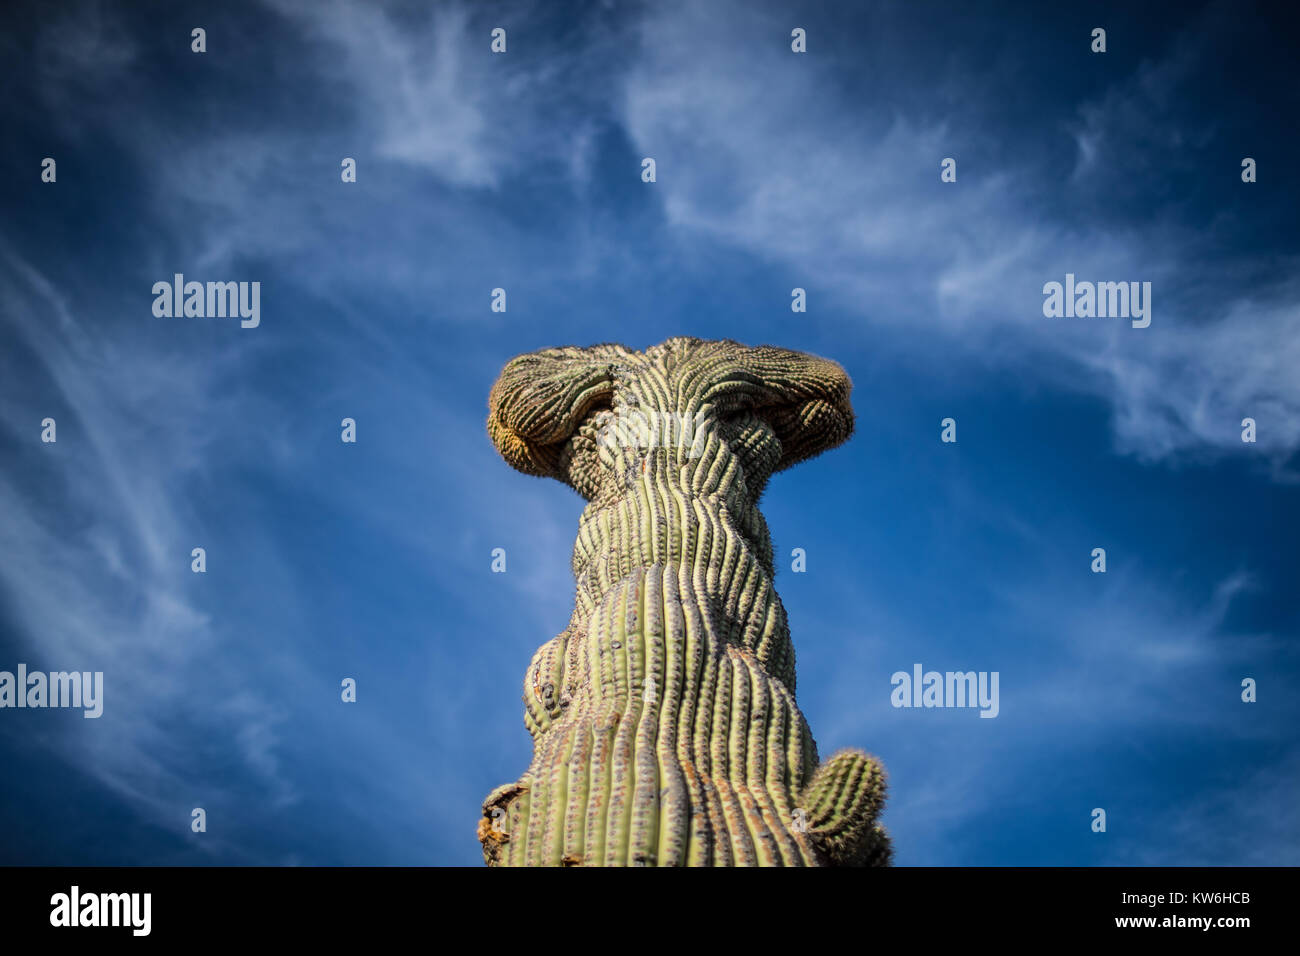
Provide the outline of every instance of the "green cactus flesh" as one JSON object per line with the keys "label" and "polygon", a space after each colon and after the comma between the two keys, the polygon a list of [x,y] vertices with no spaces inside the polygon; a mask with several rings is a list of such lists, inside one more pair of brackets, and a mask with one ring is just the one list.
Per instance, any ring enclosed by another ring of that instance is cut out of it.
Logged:
{"label": "green cactus flesh", "polygon": [[534,742],[534,759],[521,779],[488,794],[478,829],[487,862],[496,865],[884,865],[890,861],[890,840],[876,821],[884,800],[884,771],[875,759],[857,750],[840,751],[824,764],[795,698],[795,659],[784,609],[773,587],[773,550],[758,500],[771,474],[846,441],[853,429],[849,378],[836,363],[794,351],[676,337],[641,353],[616,345],[546,349],[510,360],[491,391],[488,433],[507,462],[524,473],[559,478],[587,498],[571,562],[578,586],[570,626],[536,652],[524,680],[525,722]]}

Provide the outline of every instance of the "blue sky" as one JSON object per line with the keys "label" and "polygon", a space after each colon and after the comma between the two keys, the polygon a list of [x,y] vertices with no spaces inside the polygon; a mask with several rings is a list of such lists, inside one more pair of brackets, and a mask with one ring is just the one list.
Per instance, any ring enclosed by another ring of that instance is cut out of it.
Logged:
{"label": "blue sky", "polygon": [[[613,341],[642,348],[679,333],[807,350],[839,361],[853,378],[858,431],[848,444],[774,478],[763,500],[799,662],[798,698],[823,753],[857,745],[885,761],[900,865],[1300,864],[1299,590],[1300,292],[1293,24],[1226,4],[1078,4],[1048,11],[1021,5],[653,3],[419,5],[276,0],[206,11],[187,5],[9,4],[0,36],[0,164],[0,669],[103,670],[104,717],[54,710],[0,710],[0,862],[71,864],[479,864],[478,804],[492,787],[518,778],[531,754],[519,693],[531,652],[566,626],[574,597],[569,558],[582,500],[562,485],[513,473],[485,436],[486,393],[508,358],[540,347]],[[928,669],[1000,672],[1000,713],[892,708],[890,675],[920,662]],[[1153,323],[1043,317],[1042,285],[1065,276],[1153,283]],[[152,316],[152,284],[178,272],[198,281],[261,281],[261,323]],[[939,421],[956,418],[958,443],[941,444]],[[792,28],[807,30],[808,54],[790,53]],[[206,808],[208,832],[190,833],[191,808]],[[1107,574],[1090,573],[1092,548],[1107,549]],[[357,159],[357,183],[339,181],[342,157]],[[1244,416],[1258,420],[1258,443],[1240,442]],[[343,417],[357,420],[357,444],[338,440]],[[940,183],[942,158],[957,159],[958,182]],[[207,53],[190,52],[192,27],[207,29]],[[488,49],[495,26],[507,28],[507,54]],[[507,289],[508,312],[489,311],[492,288]],[[57,183],[39,181],[43,157],[57,159]],[[44,417],[57,419],[58,443],[39,441]],[[808,312],[790,312],[793,287],[807,289]],[[340,702],[342,678],[357,679],[357,703]],[[1244,156],[1258,161],[1258,183],[1241,183]],[[1095,26],[1107,29],[1107,53],[1088,50]],[[807,550],[807,573],[789,572],[794,547]],[[1240,701],[1242,678],[1258,681],[1258,702]],[[1091,832],[1092,808],[1107,809],[1107,833]],[[202,546],[209,570],[192,574],[190,549]],[[490,573],[496,547],[507,549],[508,573]],[[656,158],[657,182],[640,181],[644,156]]]}

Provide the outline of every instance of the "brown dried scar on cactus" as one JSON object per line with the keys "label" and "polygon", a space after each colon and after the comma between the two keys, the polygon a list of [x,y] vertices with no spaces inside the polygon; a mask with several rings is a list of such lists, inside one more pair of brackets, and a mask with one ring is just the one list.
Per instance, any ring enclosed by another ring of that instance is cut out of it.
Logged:
{"label": "brown dried scar on cactus", "polygon": [[570,626],[537,651],[524,677],[525,723],[534,741],[533,761],[520,780],[490,793],[477,830],[488,864],[515,866],[630,865],[888,865],[890,840],[877,821],[885,799],[885,773],[878,761],[859,750],[840,751],[823,764],[795,697],[795,658],[785,612],[775,589],[772,545],[758,502],[770,475],[842,443],[852,434],[851,382],[839,364],[781,348],[679,337],[640,352],[612,344],[548,349],[519,356],[505,365],[489,396],[488,433],[506,461],[521,472],[562,480],[587,499],[571,562],[578,586]]}

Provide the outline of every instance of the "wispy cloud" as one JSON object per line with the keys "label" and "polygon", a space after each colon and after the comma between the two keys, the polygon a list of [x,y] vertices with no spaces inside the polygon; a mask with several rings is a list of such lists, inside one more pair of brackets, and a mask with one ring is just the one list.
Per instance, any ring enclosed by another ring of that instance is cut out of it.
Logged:
{"label": "wispy cloud", "polygon": [[[1012,370],[1028,379],[1052,373],[1053,383],[1099,395],[1111,404],[1118,447],[1148,460],[1242,449],[1239,421],[1247,415],[1268,426],[1257,447],[1270,457],[1277,476],[1300,440],[1300,297],[1292,278],[1296,263],[1279,258],[1262,286],[1234,268],[1232,256],[1215,260],[1211,302],[1186,287],[1186,263],[1202,260],[1203,240],[1193,229],[1150,221],[1137,229],[1045,212],[1041,202],[1061,173],[1041,144],[998,150],[988,137],[1005,133],[996,117],[977,108],[947,117],[919,108],[906,119],[896,113],[900,90],[885,87],[878,98],[856,99],[836,82],[834,59],[792,56],[782,41],[789,25],[765,11],[731,11],[717,5],[672,4],[658,7],[643,23],[643,55],[629,70],[622,118],[638,149],[660,163],[658,189],[668,221],[683,231],[702,232],[789,268],[804,284],[904,350],[941,357],[950,366],[953,352]],[[1187,100],[1185,84],[1206,54],[1188,38],[1164,65],[1147,65],[1112,86],[1101,101],[1083,102],[1073,132],[1082,158],[1074,171],[1103,202],[1116,177],[1134,175],[1129,165],[1112,162],[1114,152],[1161,135],[1172,146],[1196,147],[1161,112],[1175,100]],[[1136,330],[1117,320],[1093,320],[1074,327],[1042,317],[1042,284],[1070,272],[1083,278],[1152,281],[1155,315],[1151,329]],[[939,160],[958,153],[958,183],[939,184]],[[733,39],[699,56],[697,40],[725,29]],[[966,154],[998,152],[997,170],[965,162]],[[863,43],[898,43],[898,37],[871,33]]]}
{"label": "wispy cloud", "polygon": [[[7,429],[38,425],[43,416],[56,419],[58,442],[32,449],[30,434],[8,436],[24,447],[25,467],[0,481],[0,539],[13,559],[0,568],[0,584],[25,636],[10,652],[24,654],[33,667],[105,672],[105,716],[69,731],[66,742],[71,762],[145,808],[154,822],[177,828],[189,814],[184,803],[196,789],[216,796],[226,785],[208,777],[201,755],[177,750],[167,743],[177,719],[187,721],[197,672],[215,676],[239,666],[219,651],[221,628],[188,584],[190,549],[203,536],[187,490],[200,483],[202,464],[213,456],[216,434],[202,423],[211,420],[222,364],[183,359],[105,336],[83,319],[37,268],[6,245],[0,258],[0,281],[7,329],[17,337],[12,346],[37,362],[30,388],[23,394],[5,391],[0,403]],[[236,752],[262,784],[292,800],[292,787],[278,774],[273,755],[276,745],[265,705],[251,698],[237,712],[205,712],[209,733],[233,732]]]}
{"label": "wispy cloud", "polygon": [[[422,18],[400,23],[386,8],[338,2],[322,3],[275,0],[270,6],[312,32],[330,47],[330,60],[353,85],[361,126],[359,141],[372,143],[376,155],[425,168],[459,186],[492,186],[498,183],[503,165],[514,160],[503,139],[503,126],[494,120],[490,91],[507,92],[489,79],[494,64],[488,53],[489,35],[470,36],[469,8],[457,5],[438,5]],[[343,53],[341,64],[334,56]]]}

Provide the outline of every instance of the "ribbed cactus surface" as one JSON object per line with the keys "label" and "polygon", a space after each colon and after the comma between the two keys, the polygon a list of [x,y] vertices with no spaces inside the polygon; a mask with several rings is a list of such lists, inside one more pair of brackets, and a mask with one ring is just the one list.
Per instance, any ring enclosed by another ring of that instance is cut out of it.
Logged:
{"label": "ribbed cactus surface", "polygon": [[773,551],[757,502],[771,474],[845,441],[853,429],[849,379],[836,363],[794,351],[676,337],[642,352],[614,345],[549,349],[517,357],[506,365],[490,394],[488,432],[507,462],[525,473],[561,479],[587,498],[571,562],[578,586],[570,626],[536,652],[524,679],[525,723],[534,740],[533,762],[521,778],[488,794],[478,830],[487,862],[500,865],[862,865],[889,863],[889,839],[875,821],[884,800],[884,771],[862,751],[842,751],[820,766],[815,743],[795,700],[795,660],[786,615],[773,584]]}

